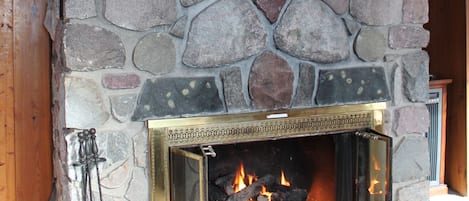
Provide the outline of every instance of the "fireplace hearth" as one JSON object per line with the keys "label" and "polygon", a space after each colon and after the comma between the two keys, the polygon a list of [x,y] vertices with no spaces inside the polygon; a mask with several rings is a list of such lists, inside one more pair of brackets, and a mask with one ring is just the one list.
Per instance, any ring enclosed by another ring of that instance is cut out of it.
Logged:
{"label": "fireplace hearth", "polygon": [[304,201],[308,200],[339,201],[390,201],[392,196],[391,179],[391,138],[382,134],[383,130],[383,115],[385,103],[326,107],[307,109],[218,116],[152,120],[148,121],[150,137],[151,194],[152,200],[177,201],[183,200],[234,201],[262,201],[266,200],[279,201]]}

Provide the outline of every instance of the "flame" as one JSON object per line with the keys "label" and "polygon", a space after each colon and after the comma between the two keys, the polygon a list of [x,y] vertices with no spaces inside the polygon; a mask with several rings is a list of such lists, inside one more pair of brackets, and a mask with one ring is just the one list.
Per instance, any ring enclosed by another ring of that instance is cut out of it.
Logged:
{"label": "flame", "polygon": [[265,186],[262,186],[261,190],[260,195],[266,196],[268,200],[269,201],[273,200],[272,199],[271,196],[272,198],[272,192],[268,192]]}
{"label": "flame", "polygon": [[371,195],[376,194],[383,194],[383,191],[381,190],[376,191],[375,186],[379,186],[377,184],[381,183],[378,180],[374,179],[369,183],[371,183],[369,188],[368,189],[368,190]]}
{"label": "flame", "polygon": [[244,167],[243,163],[240,163],[240,165],[236,173],[233,183],[233,188],[235,192],[238,192],[247,187],[247,186],[244,182],[245,174]]}
{"label": "flame", "polygon": [[[233,183],[233,188],[235,192],[235,193],[240,191],[250,185],[258,179],[256,175],[252,175],[250,174],[246,175],[245,172],[243,163],[241,162],[239,167],[236,173]],[[247,182],[245,181],[247,178]]]}
{"label": "flame", "polygon": [[378,172],[382,169],[381,168],[377,160],[375,155],[373,155],[372,158],[374,172],[376,172],[377,174],[374,175],[374,179],[373,177],[370,181],[370,185],[368,189],[368,190],[371,195],[378,194],[383,194],[383,190],[379,188],[381,188],[379,184],[380,184],[379,178],[379,174]]}
{"label": "flame", "polygon": [[377,160],[375,155],[372,156],[373,166],[374,170],[378,171],[382,169],[381,168]]}
{"label": "flame", "polygon": [[287,181],[283,170],[281,171],[280,184],[285,186],[290,187],[290,185],[291,185],[289,181]]}

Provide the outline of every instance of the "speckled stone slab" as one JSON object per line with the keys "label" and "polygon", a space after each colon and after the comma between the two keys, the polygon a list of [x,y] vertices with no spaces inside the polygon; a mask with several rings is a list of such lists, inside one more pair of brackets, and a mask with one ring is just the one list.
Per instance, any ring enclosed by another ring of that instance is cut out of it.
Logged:
{"label": "speckled stone slab", "polygon": [[218,90],[213,77],[199,77],[195,78],[160,78],[149,80],[145,82],[138,100],[136,109],[131,120],[140,121],[150,118],[155,118],[169,116],[179,116],[187,114],[195,114],[221,112],[225,110],[222,102],[219,96]]}
{"label": "speckled stone slab", "polygon": [[319,71],[318,90],[315,98],[318,105],[326,105],[347,104],[371,102],[375,102],[386,101],[390,99],[389,91],[387,85],[384,69],[381,67],[355,67],[355,68],[324,70]]}

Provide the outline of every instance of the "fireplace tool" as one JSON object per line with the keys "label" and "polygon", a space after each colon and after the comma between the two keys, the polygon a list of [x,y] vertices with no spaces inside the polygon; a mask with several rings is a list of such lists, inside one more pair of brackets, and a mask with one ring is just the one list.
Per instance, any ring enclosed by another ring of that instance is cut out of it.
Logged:
{"label": "fireplace tool", "polygon": [[98,151],[99,153],[98,147],[96,141],[96,129],[92,128],[90,130],[86,129],[82,131],[77,134],[79,143],[79,148],[78,153],[79,157],[79,161],[73,164],[75,166],[80,166],[82,173],[82,200],[86,201],[89,196],[89,201],[93,201],[92,185],[91,178],[91,172],[94,166],[96,172],[96,176],[98,187],[100,201],[103,201],[102,194],[101,183],[100,179],[98,163],[106,161],[106,159],[98,156]]}

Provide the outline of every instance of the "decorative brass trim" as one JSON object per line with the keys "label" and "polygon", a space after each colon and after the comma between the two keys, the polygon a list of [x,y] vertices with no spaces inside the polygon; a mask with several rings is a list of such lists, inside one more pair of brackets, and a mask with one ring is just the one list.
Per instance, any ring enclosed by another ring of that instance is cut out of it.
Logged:
{"label": "decorative brass trim", "polygon": [[184,147],[200,145],[221,144],[294,137],[301,136],[321,135],[333,132],[339,132],[367,128],[383,133],[384,111],[386,107],[386,103],[377,103],[341,106],[337,106],[269,112],[262,112],[245,114],[225,115],[186,118],[151,120],[147,121],[149,130],[150,147],[151,195],[151,201],[170,201],[169,152],[169,147]]}

